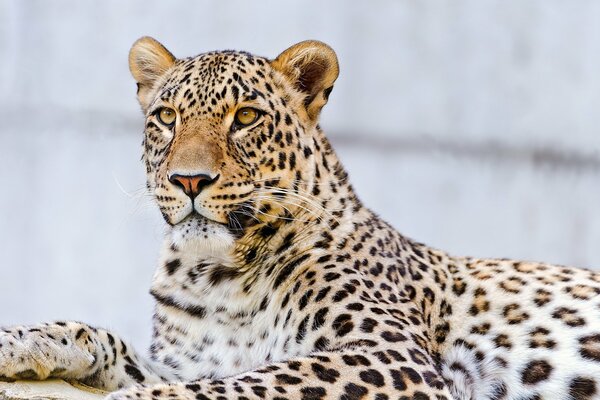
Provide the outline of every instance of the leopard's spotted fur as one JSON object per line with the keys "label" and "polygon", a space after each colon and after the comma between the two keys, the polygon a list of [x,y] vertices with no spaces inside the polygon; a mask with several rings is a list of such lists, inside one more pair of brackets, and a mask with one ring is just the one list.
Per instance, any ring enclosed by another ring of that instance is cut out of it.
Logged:
{"label": "leopard's spotted fur", "polygon": [[[344,170],[316,122],[339,71],[333,50],[320,42],[302,42],[272,60],[236,51],[215,52],[178,60],[153,39],[143,38],[132,47],[129,64],[138,83],[138,96],[146,116],[144,155],[149,187],[170,227],[151,291],[156,300],[153,341],[147,362],[115,335],[82,323],[66,322],[5,329],[0,336],[0,374],[10,378],[27,377],[42,379],[52,376],[77,379],[102,389],[117,390],[109,399],[480,399],[600,399],[600,274],[585,270],[525,262],[456,258],[405,238],[361,204],[352,190]],[[203,188],[193,201],[173,179],[173,175],[204,175]],[[260,118],[249,126],[240,126],[233,119],[242,106],[261,110]],[[175,124],[166,127],[158,117],[163,106],[176,111]]]}

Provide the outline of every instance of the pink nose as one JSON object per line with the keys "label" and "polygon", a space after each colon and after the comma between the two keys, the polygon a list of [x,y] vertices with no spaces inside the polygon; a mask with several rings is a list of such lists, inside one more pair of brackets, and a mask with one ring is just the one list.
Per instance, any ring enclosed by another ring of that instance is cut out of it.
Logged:
{"label": "pink nose", "polygon": [[188,195],[192,200],[207,186],[213,183],[219,178],[218,174],[215,178],[211,178],[209,175],[203,174],[189,176],[177,174],[174,174],[169,177],[169,181],[174,185],[182,189],[186,195]]}

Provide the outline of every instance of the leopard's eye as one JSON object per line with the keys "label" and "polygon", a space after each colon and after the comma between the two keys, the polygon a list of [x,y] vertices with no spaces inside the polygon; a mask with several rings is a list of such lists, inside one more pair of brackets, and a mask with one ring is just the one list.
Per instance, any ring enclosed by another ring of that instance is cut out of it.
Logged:
{"label": "leopard's eye", "polygon": [[257,121],[260,115],[259,111],[253,108],[245,107],[238,110],[235,115],[235,124],[241,127],[249,126],[250,125]]}
{"label": "leopard's eye", "polygon": [[157,116],[158,120],[163,124],[169,127],[170,127],[175,123],[176,119],[176,114],[175,110],[171,109],[172,108],[162,107],[157,114]]}

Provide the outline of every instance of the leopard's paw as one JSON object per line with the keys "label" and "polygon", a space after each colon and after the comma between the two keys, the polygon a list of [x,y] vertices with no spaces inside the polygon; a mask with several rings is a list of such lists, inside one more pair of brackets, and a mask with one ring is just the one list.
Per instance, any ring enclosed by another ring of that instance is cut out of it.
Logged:
{"label": "leopard's paw", "polygon": [[34,327],[16,327],[0,330],[0,378],[9,380],[22,379],[36,379],[41,380],[49,377],[68,378],[78,378],[80,373],[88,373],[95,361],[94,355],[76,342],[76,338],[65,327],[58,325],[41,325]]}

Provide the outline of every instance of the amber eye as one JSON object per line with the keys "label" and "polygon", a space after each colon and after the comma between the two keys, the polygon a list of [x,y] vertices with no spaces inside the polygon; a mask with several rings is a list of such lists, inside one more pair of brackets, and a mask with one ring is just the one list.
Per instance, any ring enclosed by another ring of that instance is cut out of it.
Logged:
{"label": "amber eye", "polygon": [[244,127],[250,125],[255,122],[256,122],[260,115],[259,111],[253,108],[245,107],[238,110],[235,115],[235,124],[240,127]]}
{"label": "amber eye", "polygon": [[176,113],[174,109],[163,107],[165,108],[161,108],[157,114],[159,121],[163,124],[167,126],[171,126],[175,123],[176,117]]}

